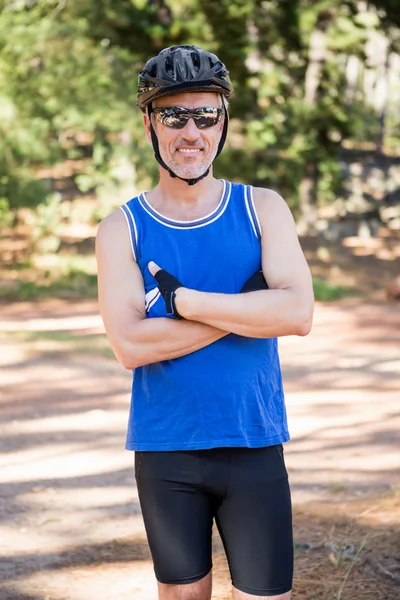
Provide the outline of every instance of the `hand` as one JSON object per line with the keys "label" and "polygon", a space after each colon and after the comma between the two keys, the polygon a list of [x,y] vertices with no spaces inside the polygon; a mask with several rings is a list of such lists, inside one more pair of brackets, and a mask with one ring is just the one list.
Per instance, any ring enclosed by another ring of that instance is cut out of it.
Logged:
{"label": "hand", "polygon": [[265,290],[269,289],[268,285],[264,278],[262,270],[258,271],[247,280],[241,290],[241,293],[245,293],[255,291],[261,290]]}
{"label": "hand", "polygon": [[158,283],[158,288],[165,302],[167,314],[176,318],[177,319],[181,319],[183,318],[178,311],[175,304],[175,291],[179,288],[184,287],[182,283],[175,277],[167,271],[162,269],[155,263],[151,261],[148,265],[149,270]]}

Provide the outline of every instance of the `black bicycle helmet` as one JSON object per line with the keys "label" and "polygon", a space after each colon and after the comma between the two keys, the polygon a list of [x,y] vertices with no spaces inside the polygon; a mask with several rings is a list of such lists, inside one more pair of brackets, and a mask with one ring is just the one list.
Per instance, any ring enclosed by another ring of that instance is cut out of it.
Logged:
{"label": "black bicycle helmet", "polygon": [[[182,45],[167,48],[161,51],[157,56],[150,59],[145,65],[139,76],[137,103],[141,110],[151,116],[152,108],[152,102],[159,97],[176,94],[186,91],[195,92],[216,92],[228,99],[233,90],[232,86],[229,80],[229,73],[223,63],[213,54],[193,45]],[[171,177],[178,177],[163,161],[160,154],[157,136],[151,123],[151,135],[155,157],[159,164],[168,171]],[[220,154],[225,143],[228,126],[228,114],[224,103],[223,107],[225,115],[223,130],[216,157]],[[189,185],[193,185],[208,175],[211,165],[200,177],[193,179],[184,179]]]}
{"label": "black bicycle helmet", "polygon": [[163,49],[157,56],[150,59],[145,65],[139,76],[137,104],[144,112],[149,104],[158,97],[178,93],[184,90],[195,92],[202,91],[212,91],[222,94],[228,99],[233,90],[229,78],[229,73],[223,63],[213,54],[193,45],[181,45]]}

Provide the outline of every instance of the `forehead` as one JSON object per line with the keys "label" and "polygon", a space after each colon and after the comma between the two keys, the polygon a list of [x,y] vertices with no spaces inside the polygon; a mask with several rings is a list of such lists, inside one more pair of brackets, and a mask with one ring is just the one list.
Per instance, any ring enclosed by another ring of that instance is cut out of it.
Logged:
{"label": "forehead", "polygon": [[188,108],[197,108],[205,106],[208,106],[217,108],[221,106],[221,100],[218,93],[210,92],[196,92],[190,93],[186,92],[179,94],[171,95],[159,98],[154,103],[154,107],[177,106]]}

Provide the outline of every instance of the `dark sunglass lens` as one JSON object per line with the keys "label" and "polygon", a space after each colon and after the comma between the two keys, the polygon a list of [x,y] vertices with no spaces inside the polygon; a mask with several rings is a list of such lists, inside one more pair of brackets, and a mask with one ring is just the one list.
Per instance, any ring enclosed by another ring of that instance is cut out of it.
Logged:
{"label": "dark sunglass lens", "polygon": [[211,107],[203,107],[198,109],[188,110],[181,107],[167,107],[164,109],[158,110],[156,109],[160,122],[164,125],[171,128],[178,129],[184,128],[187,123],[189,118],[193,118],[198,128],[203,129],[212,127],[216,125],[220,119],[222,110]]}
{"label": "dark sunglass lens", "polygon": [[168,115],[163,115],[162,119],[162,123],[167,126],[173,128],[177,129],[181,129],[184,128],[188,120],[188,117],[183,115],[177,114],[170,114]]}
{"label": "dark sunglass lens", "polygon": [[194,117],[195,122],[198,128],[201,129],[208,128],[212,127],[216,125],[218,121],[218,115],[214,115],[210,114],[212,115],[198,115]]}
{"label": "dark sunglass lens", "polygon": [[166,108],[165,110],[161,110],[157,111],[158,117],[160,122],[164,125],[171,128],[180,129],[184,127],[187,123],[188,117],[175,110],[170,108]]}

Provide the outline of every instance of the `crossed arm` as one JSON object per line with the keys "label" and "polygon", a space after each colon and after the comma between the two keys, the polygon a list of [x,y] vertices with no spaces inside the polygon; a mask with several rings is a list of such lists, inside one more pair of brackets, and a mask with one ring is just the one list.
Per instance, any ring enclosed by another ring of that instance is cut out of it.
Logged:
{"label": "crossed arm", "polygon": [[242,294],[216,294],[181,288],[177,289],[175,301],[178,311],[185,319],[180,321],[166,318],[146,319],[144,304],[144,284],[139,268],[133,260],[125,220],[120,210],[105,219],[100,226],[96,242],[96,252],[98,264],[99,304],[108,338],[116,356],[123,366],[128,369],[164,360],[180,357],[200,349],[231,333],[252,337],[274,337],[286,335],[306,335],[311,328],[313,305],[313,293],[310,273],[299,244],[292,216],[286,204],[280,196],[268,190],[256,189],[254,196],[256,207],[262,230],[262,269],[270,289]]}
{"label": "crossed arm", "polygon": [[143,365],[184,356],[208,345],[227,335],[226,332],[205,324],[187,320],[178,320],[167,318],[146,319],[144,282],[139,268],[133,258],[125,220],[122,212],[118,210],[110,215],[101,223],[96,240],[96,254],[98,266],[98,290],[99,306],[109,342],[118,360],[125,368],[130,370]]}

